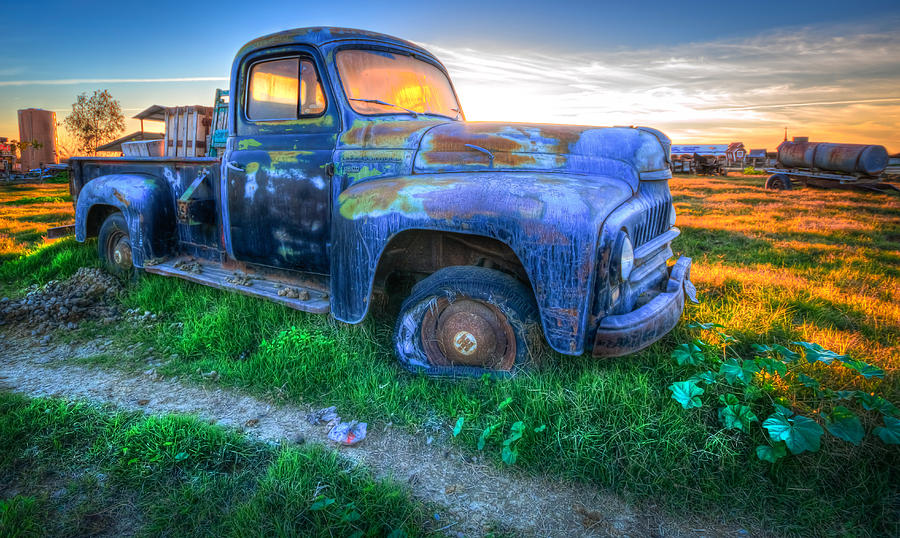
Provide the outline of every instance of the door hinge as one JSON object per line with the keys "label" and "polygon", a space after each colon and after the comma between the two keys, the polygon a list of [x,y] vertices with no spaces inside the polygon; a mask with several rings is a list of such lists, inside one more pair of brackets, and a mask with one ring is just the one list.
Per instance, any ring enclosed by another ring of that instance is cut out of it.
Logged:
{"label": "door hinge", "polygon": [[326,175],[330,178],[334,176],[335,172],[335,164],[332,162],[328,163],[327,163],[325,167],[325,171]]}

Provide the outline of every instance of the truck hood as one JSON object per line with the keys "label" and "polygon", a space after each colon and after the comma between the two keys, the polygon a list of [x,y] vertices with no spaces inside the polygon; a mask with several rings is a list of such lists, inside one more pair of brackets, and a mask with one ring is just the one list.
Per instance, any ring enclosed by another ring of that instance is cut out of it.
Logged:
{"label": "truck hood", "polygon": [[338,147],[337,164],[348,164],[347,172],[351,183],[370,178],[408,174],[429,174],[455,172],[559,172],[622,179],[636,192],[639,179],[667,179],[671,177],[668,164],[670,140],[663,134],[653,129],[641,127],[595,127],[560,125],[480,122],[416,121],[359,122],[342,135]]}
{"label": "truck hood", "polygon": [[[426,132],[422,138],[414,163],[413,173],[434,173],[494,170],[503,171],[552,171],[620,178],[636,189],[638,180],[648,176],[670,176],[668,163],[669,139],[654,129],[622,127],[602,128],[578,126],[504,123],[475,123],[453,122],[436,126]],[[652,180],[664,177],[647,177]]]}

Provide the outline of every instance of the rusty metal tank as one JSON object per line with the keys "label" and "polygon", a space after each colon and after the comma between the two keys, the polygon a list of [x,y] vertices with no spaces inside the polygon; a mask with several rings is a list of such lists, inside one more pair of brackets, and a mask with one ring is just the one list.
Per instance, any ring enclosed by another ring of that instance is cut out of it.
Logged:
{"label": "rusty metal tank", "polygon": [[816,169],[853,174],[860,174],[875,176],[881,174],[888,164],[888,154],[884,146],[876,145],[844,144],[801,141],[784,141],[778,148],[778,160],[785,168],[799,168]]}
{"label": "rusty metal tank", "polygon": [[22,170],[25,171],[45,165],[58,163],[57,146],[57,126],[55,113],[47,110],[30,108],[18,110],[19,136],[19,141],[38,141],[39,147],[31,147],[24,149],[21,153]]}

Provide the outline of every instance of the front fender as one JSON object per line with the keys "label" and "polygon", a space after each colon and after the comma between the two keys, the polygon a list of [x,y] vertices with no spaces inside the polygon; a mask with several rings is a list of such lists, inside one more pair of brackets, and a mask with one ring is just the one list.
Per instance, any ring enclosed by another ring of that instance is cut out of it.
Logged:
{"label": "front fender", "polygon": [[141,174],[113,174],[95,178],[84,185],[77,197],[75,228],[76,240],[83,242],[88,236],[88,217],[92,208],[97,205],[111,206],[122,212],[127,223],[132,246],[132,257],[135,267],[143,267],[145,260],[164,256],[169,253],[171,243],[175,235],[175,205],[173,195],[169,186],[163,179]]}
{"label": "front fender", "polygon": [[365,317],[379,259],[386,245],[399,232],[410,229],[424,229],[480,235],[499,240],[510,247],[524,266],[536,298],[545,335],[550,346],[562,353],[578,355],[583,352],[589,308],[590,292],[594,283],[598,238],[602,222],[612,210],[633,194],[630,186],[620,179],[553,173],[472,172],[468,173],[426,174],[364,181],[351,186],[339,196],[333,215],[332,272],[332,314],[339,320],[355,324]]}

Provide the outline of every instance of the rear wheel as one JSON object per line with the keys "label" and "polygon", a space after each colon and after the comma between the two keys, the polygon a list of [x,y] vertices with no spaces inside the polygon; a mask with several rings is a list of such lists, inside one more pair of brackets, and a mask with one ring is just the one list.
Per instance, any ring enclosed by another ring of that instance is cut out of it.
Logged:
{"label": "rear wheel", "polygon": [[395,350],[401,363],[409,370],[436,376],[479,376],[485,373],[504,375],[512,375],[532,362],[531,336],[537,327],[537,310],[529,289],[511,276],[494,270],[477,267],[449,267],[436,272],[417,284],[401,308],[395,331]]}
{"label": "rear wheel", "polygon": [[775,190],[792,190],[792,184],[789,176],[782,174],[773,174],[766,180],[765,187],[766,189]]}
{"label": "rear wheel", "polygon": [[132,256],[132,244],[128,232],[127,224],[124,217],[121,213],[117,212],[108,216],[103,223],[98,234],[98,250],[99,256],[106,270],[114,275],[124,278],[130,278],[136,274]]}

